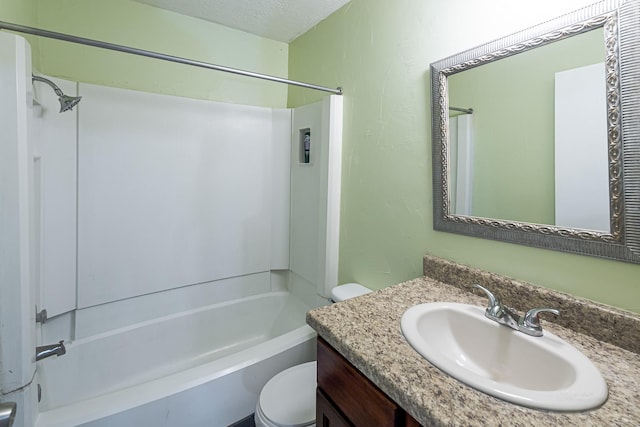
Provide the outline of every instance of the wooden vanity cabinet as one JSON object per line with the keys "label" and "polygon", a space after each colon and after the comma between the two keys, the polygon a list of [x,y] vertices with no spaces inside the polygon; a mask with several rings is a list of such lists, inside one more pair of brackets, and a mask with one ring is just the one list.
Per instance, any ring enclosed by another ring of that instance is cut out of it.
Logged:
{"label": "wooden vanity cabinet", "polygon": [[419,427],[419,423],[393,401],[325,341],[318,336],[317,349],[317,389],[316,426],[321,427]]}

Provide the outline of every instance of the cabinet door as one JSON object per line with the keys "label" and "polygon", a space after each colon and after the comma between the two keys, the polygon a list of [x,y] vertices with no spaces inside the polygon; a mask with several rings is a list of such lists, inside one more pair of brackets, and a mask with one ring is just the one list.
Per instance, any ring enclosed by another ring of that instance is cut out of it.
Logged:
{"label": "cabinet door", "polygon": [[323,340],[319,338],[317,350],[318,362],[318,386],[321,390],[339,410],[353,425],[358,426],[394,427],[403,424],[404,418],[404,411],[364,376],[352,365]]}
{"label": "cabinet door", "polygon": [[319,389],[317,390],[316,409],[316,426],[321,427],[352,427],[352,426],[327,399]]}

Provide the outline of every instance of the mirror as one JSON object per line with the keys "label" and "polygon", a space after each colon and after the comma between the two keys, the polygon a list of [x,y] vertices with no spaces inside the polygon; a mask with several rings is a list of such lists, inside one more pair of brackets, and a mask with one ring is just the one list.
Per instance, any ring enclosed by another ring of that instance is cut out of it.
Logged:
{"label": "mirror", "polygon": [[[455,214],[552,225],[560,225],[610,232],[606,138],[606,92],[602,27],[538,48],[454,74],[448,77],[449,121],[449,188],[451,212]],[[577,197],[564,197],[573,202],[566,206],[553,195],[559,192],[575,193]],[[569,127],[566,137],[554,129],[562,126]],[[579,217],[582,213],[599,216],[592,221]],[[466,112],[453,106],[471,107],[474,112]],[[577,162],[564,161],[563,152],[569,159],[576,158]],[[579,186],[572,192],[562,187]],[[574,215],[563,210],[576,209]],[[562,110],[563,104],[569,104],[566,112]],[[600,190],[594,198],[594,188]]]}
{"label": "mirror", "polygon": [[640,93],[638,79],[640,71],[640,0],[621,0],[600,2],[547,22],[431,64],[432,100],[434,229],[539,247],[640,263]]}

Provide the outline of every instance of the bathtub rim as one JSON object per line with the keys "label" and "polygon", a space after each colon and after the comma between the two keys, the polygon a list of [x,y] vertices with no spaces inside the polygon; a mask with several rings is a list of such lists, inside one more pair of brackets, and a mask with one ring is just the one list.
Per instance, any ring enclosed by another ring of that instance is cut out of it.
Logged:
{"label": "bathtub rim", "polygon": [[[37,405],[39,412],[45,412],[102,396],[188,370],[238,353],[243,349],[251,348],[294,330],[304,324],[306,314],[311,307],[290,292],[284,291],[275,291],[220,302],[170,314],[65,343],[68,354],[61,358],[46,359],[38,363],[39,382],[43,385],[42,401]],[[232,333],[225,332],[213,341],[207,338],[207,329],[227,322],[245,326]],[[125,351],[119,351],[119,356],[113,358],[108,354],[125,344]],[[149,348],[153,349],[151,358],[141,357]],[[136,343],[142,341],[147,342],[153,347],[139,347]],[[241,319],[237,317],[237,307],[244,312]],[[177,329],[175,325],[185,321],[189,323]],[[132,353],[133,359],[129,358],[126,353]],[[81,372],[87,373],[74,379]],[[191,337],[184,342],[182,337]]]}
{"label": "bathtub rim", "polygon": [[188,390],[272,357],[290,348],[316,338],[317,334],[311,327],[305,324],[291,331],[259,344],[213,361],[159,378],[99,396],[37,413],[35,427],[64,427],[73,426],[93,421],[135,408],[160,399]]}

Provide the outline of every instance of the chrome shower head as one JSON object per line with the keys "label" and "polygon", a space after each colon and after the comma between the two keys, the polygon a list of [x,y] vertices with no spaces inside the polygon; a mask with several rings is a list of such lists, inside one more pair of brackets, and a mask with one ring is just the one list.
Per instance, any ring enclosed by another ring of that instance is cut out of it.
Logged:
{"label": "chrome shower head", "polygon": [[80,96],[76,97],[70,96],[64,95],[59,96],[59,101],[61,105],[60,112],[64,112],[70,110],[79,103],[82,97]]}
{"label": "chrome shower head", "polygon": [[32,81],[39,81],[47,84],[52,87],[59,99],[60,105],[60,113],[70,110],[79,103],[82,97],[80,96],[76,97],[70,96],[65,95],[60,88],[51,81],[40,76],[32,75]]}

